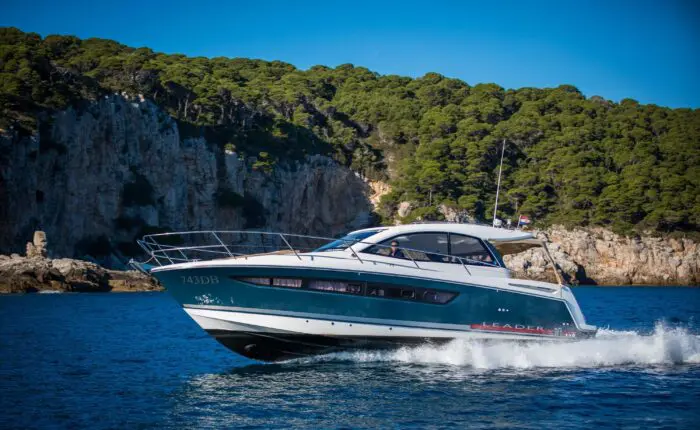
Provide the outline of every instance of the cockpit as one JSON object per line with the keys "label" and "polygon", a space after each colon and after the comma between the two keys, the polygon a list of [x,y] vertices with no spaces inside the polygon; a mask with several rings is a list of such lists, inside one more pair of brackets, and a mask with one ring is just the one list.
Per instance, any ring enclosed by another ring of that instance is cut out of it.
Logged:
{"label": "cockpit", "polygon": [[382,241],[360,252],[390,257],[399,258],[422,262],[429,262],[463,264],[498,267],[504,266],[499,254],[491,245],[475,237],[449,232],[419,232],[400,234]]}

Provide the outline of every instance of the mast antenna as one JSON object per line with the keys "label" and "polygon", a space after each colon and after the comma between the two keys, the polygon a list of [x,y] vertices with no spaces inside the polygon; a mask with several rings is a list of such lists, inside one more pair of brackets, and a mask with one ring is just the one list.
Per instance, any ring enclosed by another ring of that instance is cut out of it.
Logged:
{"label": "mast antenna", "polygon": [[500,188],[501,177],[503,161],[506,139],[504,138],[503,140],[501,156],[499,170],[497,185],[497,190],[495,203],[494,208],[493,219],[492,224],[495,228],[496,224],[496,218]]}

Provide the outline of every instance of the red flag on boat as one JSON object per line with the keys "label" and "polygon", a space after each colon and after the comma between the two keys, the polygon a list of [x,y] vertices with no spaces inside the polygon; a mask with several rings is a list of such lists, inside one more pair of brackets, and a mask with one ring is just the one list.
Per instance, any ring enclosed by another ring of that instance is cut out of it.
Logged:
{"label": "red flag on boat", "polygon": [[518,222],[518,227],[525,225],[529,225],[531,222],[528,216],[524,215],[520,215]]}

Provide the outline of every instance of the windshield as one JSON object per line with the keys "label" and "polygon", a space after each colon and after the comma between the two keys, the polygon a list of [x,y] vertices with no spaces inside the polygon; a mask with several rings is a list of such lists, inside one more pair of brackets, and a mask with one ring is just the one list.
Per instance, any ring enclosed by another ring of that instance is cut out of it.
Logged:
{"label": "windshield", "polygon": [[339,239],[322,246],[312,252],[317,252],[342,250],[346,249],[353,244],[365,239],[378,233],[385,229],[376,229],[378,230],[373,230],[356,232],[350,233]]}

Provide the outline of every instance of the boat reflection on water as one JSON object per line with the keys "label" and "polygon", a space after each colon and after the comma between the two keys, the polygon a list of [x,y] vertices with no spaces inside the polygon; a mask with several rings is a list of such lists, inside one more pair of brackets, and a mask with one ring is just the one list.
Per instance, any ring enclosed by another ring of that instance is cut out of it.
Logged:
{"label": "boat reflection on water", "polygon": [[[380,362],[363,363],[334,361],[259,365],[252,365],[221,374],[208,374],[195,377],[172,396],[172,413],[168,420],[181,425],[200,427],[229,427],[233,426],[307,428],[311,422],[315,428],[385,428],[388,419],[403,426],[419,426],[439,423],[446,426],[462,424],[466,413],[477,419],[481,415],[486,422],[494,423],[493,406],[487,407],[485,398],[521,397],[526,398],[537,396],[539,389],[535,386],[523,387],[521,392],[513,397],[510,377],[504,375],[500,382],[486,372],[465,368],[460,370],[448,365],[426,365],[403,363],[390,366]],[[517,420],[499,416],[496,421],[510,427],[517,424]],[[428,407],[429,415],[420,412]]]}

